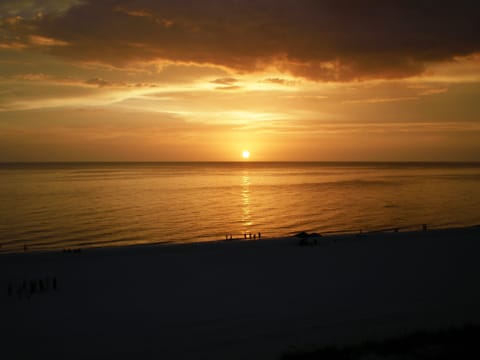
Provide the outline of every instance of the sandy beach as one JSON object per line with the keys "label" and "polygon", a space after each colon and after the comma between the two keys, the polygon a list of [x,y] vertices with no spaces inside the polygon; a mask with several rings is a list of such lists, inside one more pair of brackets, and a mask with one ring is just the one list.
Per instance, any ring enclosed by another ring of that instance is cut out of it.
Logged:
{"label": "sandy beach", "polygon": [[347,344],[396,335],[419,329],[435,329],[480,322],[480,288],[477,283],[480,276],[480,227],[410,232],[323,236],[316,246],[298,246],[298,238],[263,239],[259,241],[226,241],[181,245],[143,246],[119,248],[89,249],[78,252],[60,252],[0,254],[0,319],[1,357],[7,359],[49,358],[54,359],[129,359],[133,358],[180,359],[276,359],[288,349],[331,344]]}

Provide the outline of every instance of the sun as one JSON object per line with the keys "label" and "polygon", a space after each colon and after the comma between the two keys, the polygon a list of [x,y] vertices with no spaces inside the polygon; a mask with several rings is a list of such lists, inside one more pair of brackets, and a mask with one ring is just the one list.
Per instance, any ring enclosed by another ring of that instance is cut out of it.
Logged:
{"label": "sun", "polygon": [[246,160],[250,158],[250,152],[248,150],[244,150],[242,153],[243,160],[244,159]]}

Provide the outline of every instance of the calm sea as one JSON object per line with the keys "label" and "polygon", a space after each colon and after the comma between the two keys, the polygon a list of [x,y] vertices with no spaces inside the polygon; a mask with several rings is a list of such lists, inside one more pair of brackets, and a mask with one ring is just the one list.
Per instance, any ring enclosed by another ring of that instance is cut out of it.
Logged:
{"label": "calm sea", "polygon": [[224,239],[226,233],[243,238],[243,233],[262,233],[263,238],[289,235],[303,230],[323,233],[339,231],[366,231],[397,227],[416,228],[425,223],[432,227],[466,226],[480,224],[480,163],[460,164],[417,163],[243,163],[96,163],[0,164],[0,251],[23,251],[24,245],[31,249],[61,249],[65,248],[173,242],[196,242]]}

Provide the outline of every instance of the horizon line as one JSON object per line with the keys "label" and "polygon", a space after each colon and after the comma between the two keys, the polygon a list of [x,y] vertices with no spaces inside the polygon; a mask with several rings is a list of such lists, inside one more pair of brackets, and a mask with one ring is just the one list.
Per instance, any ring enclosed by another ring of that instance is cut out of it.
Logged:
{"label": "horizon line", "polygon": [[0,165],[17,164],[96,164],[122,164],[135,163],[139,164],[172,163],[203,163],[207,164],[222,163],[252,164],[273,163],[335,163],[339,164],[343,163],[374,164],[389,164],[393,163],[402,164],[426,164],[430,163],[435,164],[480,164],[480,160],[46,160],[38,161],[35,160],[31,161],[0,161]]}

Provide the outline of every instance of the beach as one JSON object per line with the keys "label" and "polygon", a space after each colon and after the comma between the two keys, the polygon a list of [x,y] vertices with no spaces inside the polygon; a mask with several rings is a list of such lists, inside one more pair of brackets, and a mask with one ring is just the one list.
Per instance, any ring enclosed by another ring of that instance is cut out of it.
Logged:
{"label": "beach", "polygon": [[391,232],[322,236],[314,246],[298,246],[299,239],[294,237],[246,241],[240,240],[185,244],[88,249],[79,251],[31,252],[0,255],[1,319],[2,358],[98,359],[102,358],[221,359],[276,359],[289,349],[332,344],[347,344],[397,335],[420,329],[437,329],[480,322],[480,290],[478,283],[480,264],[478,260],[480,227],[408,232]]}

